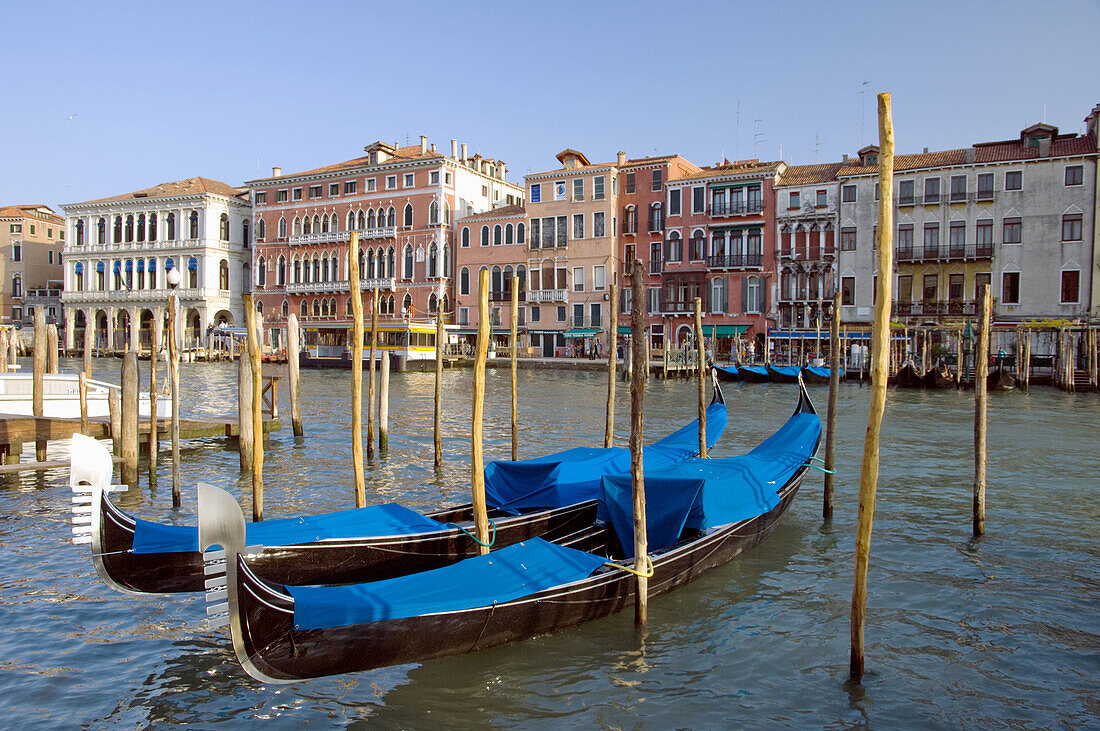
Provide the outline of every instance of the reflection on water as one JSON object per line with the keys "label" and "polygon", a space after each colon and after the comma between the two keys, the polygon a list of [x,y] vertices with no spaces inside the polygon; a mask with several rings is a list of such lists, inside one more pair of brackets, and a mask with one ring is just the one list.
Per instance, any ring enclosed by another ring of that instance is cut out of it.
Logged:
{"label": "reflection on water", "polygon": [[[241,672],[223,635],[205,631],[200,597],[123,597],[97,581],[85,548],[69,546],[66,471],[0,477],[4,515],[0,561],[0,666],[6,710],[35,726],[238,722],[264,718],[290,726],[366,722],[391,726],[718,726],[925,725],[1086,725],[1096,723],[1100,639],[1095,614],[1100,585],[1095,535],[1100,526],[1095,469],[1096,397],[1044,391],[991,395],[987,537],[970,538],[972,403],[969,393],[891,391],[884,431],[870,580],[866,679],[861,687],[846,684],[856,493],[869,390],[845,385],[841,394],[836,515],[832,525],[820,523],[820,479],[810,477],[783,524],[762,546],[719,570],[650,604],[650,626],[639,636],[630,611],[568,631],[476,654],[285,686],[260,686]],[[432,374],[393,374],[390,450],[367,468],[369,499],[426,508],[467,499],[471,373],[457,370],[444,373],[444,468],[432,469]],[[347,508],[353,505],[348,372],[304,371],[302,380],[305,439],[275,433],[265,457],[265,513],[269,518]],[[606,377],[598,373],[520,371],[521,457],[602,442]],[[200,480],[228,488],[250,512],[250,479],[239,474],[237,453],[222,439],[187,441],[182,451],[183,507],[173,511],[167,450],[162,456],[158,482],[117,496],[124,508],[153,521],[194,522],[195,484]],[[749,449],[781,424],[795,406],[794,386],[727,384],[731,426],[713,456],[728,456]],[[236,370],[230,365],[182,364],[185,414],[234,415]],[[647,442],[695,417],[694,383],[652,381],[646,395]],[[485,419],[486,459],[506,458],[510,450],[508,371],[490,371]],[[617,443],[626,444],[630,396],[624,386],[617,401]],[[118,360],[96,362],[93,376],[117,381]],[[812,391],[822,412],[827,390]],[[64,456],[64,445],[51,445],[51,458]],[[284,381],[279,403],[288,411]]]}

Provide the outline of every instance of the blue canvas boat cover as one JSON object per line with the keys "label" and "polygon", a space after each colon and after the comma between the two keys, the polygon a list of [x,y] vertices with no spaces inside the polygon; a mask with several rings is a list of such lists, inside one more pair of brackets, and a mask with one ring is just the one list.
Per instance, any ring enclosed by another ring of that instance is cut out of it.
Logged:
{"label": "blue canvas boat cover", "polygon": [[[824,367],[806,366],[805,370],[817,376],[824,378],[829,378],[831,375],[830,369]],[[844,377],[844,370],[841,366],[840,371],[840,376]]]}
{"label": "blue canvas boat cover", "polygon": [[315,629],[344,626],[485,607],[531,595],[550,588],[582,580],[605,563],[605,559],[588,553],[550,543],[540,538],[534,538],[482,556],[472,557],[448,566],[415,574],[363,584],[344,586],[290,586],[286,588],[294,599],[294,620],[296,629]]}
{"label": "blue canvas boat cover", "polygon": [[[798,413],[791,417],[783,427],[746,455],[718,460],[695,458],[654,470],[646,469],[644,475],[648,548],[652,553],[675,545],[684,529],[703,530],[756,517],[773,509],[779,502],[778,491],[815,452],[821,433],[821,420],[815,413]],[[626,556],[633,556],[633,512],[631,476],[627,474],[603,477],[596,519],[612,524]]]}
{"label": "blue canvas boat cover", "polygon": [[733,378],[737,378],[739,374],[738,366],[732,365],[726,367],[715,365],[714,368],[724,373]]}
{"label": "blue canvas boat cover", "polygon": [[[413,534],[444,529],[444,525],[396,503],[383,504],[317,515],[250,523],[246,524],[246,545],[262,545],[269,546],[294,545],[327,539]],[[138,519],[136,523],[133,545],[134,553],[198,552],[198,527],[167,525]]]}
{"label": "blue canvas boat cover", "polygon": [[771,369],[783,376],[795,378],[800,375],[801,368],[797,366],[777,366],[773,365]]}
{"label": "blue canvas boat cover", "polygon": [[[550,509],[596,499],[602,476],[628,473],[630,469],[630,453],[628,448],[587,448],[581,447],[542,457],[519,461],[494,461],[485,467],[485,488],[487,504],[491,507],[515,515],[522,510]],[[687,459],[698,452],[698,419],[643,450],[645,468],[649,470]],[[724,403],[712,403],[707,410],[707,443],[709,448],[718,441],[727,424],[727,409]]]}
{"label": "blue canvas boat cover", "polygon": [[768,375],[766,368],[767,367],[761,366],[743,365],[738,368],[742,371],[747,371],[755,374],[760,376],[767,377]]}

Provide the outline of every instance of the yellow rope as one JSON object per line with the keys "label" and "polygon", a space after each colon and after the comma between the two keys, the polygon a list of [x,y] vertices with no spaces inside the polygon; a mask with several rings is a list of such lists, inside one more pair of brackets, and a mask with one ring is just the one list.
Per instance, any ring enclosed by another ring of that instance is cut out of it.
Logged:
{"label": "yellow rope", "polygon": [[645,558],[647,567],[646,573],[640,572],[632,568],[618,564],[614,562],[610,561],[605,562],[605,565],[622,570],[639,577],[650,578],[654,575],[654,566],[651,558],[647,555]]}

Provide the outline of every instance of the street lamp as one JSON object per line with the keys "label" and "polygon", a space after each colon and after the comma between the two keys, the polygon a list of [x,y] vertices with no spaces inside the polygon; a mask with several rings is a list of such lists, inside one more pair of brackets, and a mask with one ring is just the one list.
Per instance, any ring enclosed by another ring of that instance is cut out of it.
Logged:
{"label": "street lamp", "polygon": [[181,275],[177,267],[168,270],[166,276],[166,280],[169,286],[174,289],[181,283]]}

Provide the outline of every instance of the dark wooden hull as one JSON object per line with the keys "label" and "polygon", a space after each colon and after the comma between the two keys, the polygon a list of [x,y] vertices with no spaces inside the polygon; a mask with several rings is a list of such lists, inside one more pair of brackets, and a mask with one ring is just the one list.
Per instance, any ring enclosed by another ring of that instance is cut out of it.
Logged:
{"label": "dark wooden hull", "polygon": [[741,381],[742,377],[739,369],[733,366],[733,371],[723,367],[715,366],[714,368],[714,372],[719,381],[732,382]]}
{"label": "dark wooden hull", "polygon": [[[287,546],[264,546],[262,552],[247,554],[249,566],[261,577],[280,584],[300,585],[318,583],[357,583],[392,577],[440,567],[477,554],[477,546],[467,535],[456,528],[408,535],[327,540]],[[200,552],[133,553],[134,520],[111,503],[105,493],[101,502],[98,552],[93,546],[93,557],[100,577],[115,589],[128,593],[159,593],[198,592],[204,589],[203,560]],[[548,538],[567,534],[592,523],[596,513],[595,500],[570,506],[518,516],[492,516],[497,527],[494,547],[500,548],[537,536]],[[426,514],[439,522],[461,522],[473,520],[471,509],[467,504]]]}
{"label": "dark wooden hull", "polygon": [[911,362],[906,362],[899,370],[893,379],[894,385],[900,388],[924,388],[924,383],[923,378],[917,371]]}
{"label": "dark wooden hull", "polygon": [[771,364],[767,364],[766,369],[771,382],[780,383],[796,383],[798,380],[798,375],[787,375],[775,369]]}
{"label": "dark wooden hull", "polygon": [[[807,368],[803,368],[801,373],[803,378],[807,383],[811,383],[819,385],[826,385],[830,383],[830,375],[821,375]],[[843,379],[844,375],[842,371],[840,378]]]}
{"label": "dark wooden hull", "polygon": [[770,378],[766,370],[763,372],[759,372],[744,367],[739,369],[739,373],[742,381],[753,383],[765,383],[769,382]]}
{"label": "dark wooden hull", "polygon": [[936,368],[931,368],[923,376],[923,384],[925,388],[936,389],[952,389],[957,387],[957,382],[955,376],[948,371],[942,371]]}
{"label": "dark wooden hull", "polygon": [[1011,391],[1016,388],[1016,379],[1014,374],[999,366],[990,372],[987,378],[987,390],[1000,392]]}
{"label": "dark wooden hull", "polygon": [[[619,612],[634,603],[635,578],[623,570],[607,568],[582,581],[488,607],[335,628],[304,630],[294,629],[293,600],[282,586],[266,583],[249,570],[245,560],[238,558],[238,589],[241,653],[250,660],[250,672],[269,680],[286,681],[367,670],[387,666],[464,654],[556,631]],[[804,467],[784,486],[780,503],[773,510],[750,520],[731,525],[678,546],[654,558],[654,575],[648,582],[650,598],[660,596],[713,570],[760,543],[772,533],[791,503],[806,472]],[[593,544],[611,546],[616,541],[606,534],[589,535],[573,547],[592,551]]]}

